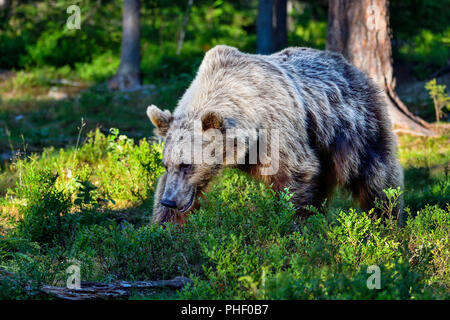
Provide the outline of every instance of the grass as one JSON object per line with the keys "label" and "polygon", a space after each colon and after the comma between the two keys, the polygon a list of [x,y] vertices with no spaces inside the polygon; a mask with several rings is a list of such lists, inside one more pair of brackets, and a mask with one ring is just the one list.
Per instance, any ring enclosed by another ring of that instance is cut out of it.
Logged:
{"label": "grass", "polygon": [[[178,292],[160,291],[148,296],[136,293],[133,299],[185,298],[192,299],[448,299],[450,282],[449,255],[450,208],[448,166],[450,155],[447,135],[437,139],[401,137],[400,159],[405,169],[405,202],[411,215],[405,228],[399,230],[395,224],[373,218],[370,212],[359,212],[343,193],[331,201],[326,215],[315,215],[294,227],[292,217],[293,211],[288,190],[278,195],[268,188],[235,171],[225,171],[206,195],[202,208],[190,216],[186,225],[180,229],[170,225],[164,229],[150,224],[152,196],[157,178],[162,171],[161,160],[162,145],[145,139],[136,142],[113,129],[107,136],[98,129],[88,133],[81,146],[62,149],[46,148],[42,154],[16,160],[2,170],[0,184],[2,193],[0,223],[0,267],[16,274],[15,283],[4,279],[0,284],[2,298],[46,298],[37,290],[41,284],[65,285],[65,269],[74,262],[80,265],[83,280],[111,281],[160,279],[182,275],[194,278],[194,285]],[[367,268],[372,265],[379,266],[382,275],[381,290],[370,290],[367,286]],[[31,280],[33,284],[31,291],[19,286]]]}
{"label": "grass", "polygon": [[[91,131],[98,128],[107,134],[110,128],[116,127],[129,136],[137,139],[152,135],[152,129],[150,123],[144,119],[146,106],[152,103],[156,103],[161,100],[148,90],[136,93],[110,93],[106,91],[106,86],[98,88],[86,89],[74,98],[60,101],[53,100],[47,97],[43,99],[30,98],[10,99],[6,102],[0,102],[0,152],[8,152],[19,149],[31,152],[40,152],[46,147],[52,146],[56,148],[76,144],[80,127],[82,120],[85,124],[84,131]],[[179,94],[180,87],[172,89],[172,94]]]}
{"label": "grass", "polygon": [[450,179],[449,175],[450,165],[449,158],[450,160],[449,137],[447,133],[441,137],[436,139],[429,139],[422,137],[411,137],[405,136],[400,138],[401,147],[399,151],[399,155],[404,169],[405,179],[405,200],[413,213],[426,206],[426,204],[436,204],[443,206],[450,202]]}

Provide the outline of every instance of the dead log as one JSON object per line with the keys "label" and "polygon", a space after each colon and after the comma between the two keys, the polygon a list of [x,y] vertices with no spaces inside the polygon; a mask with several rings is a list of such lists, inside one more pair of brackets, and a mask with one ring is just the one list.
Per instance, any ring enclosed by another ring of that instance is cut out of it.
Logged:
{"label": "dead log", "polygon": [[47,294],[61,299],[70,300],[92,300],[119,299],[128,298],[134,290],[144,292],[149,290],[158,288],[181,289],[188,284],[192,283],[191,279],[184,277],[176,277],[170,280],[142,281],[135,282],[121,281],[111,284],[107,284],[96,282],[92,282],[82,281],[79,289],[71,289],[66,287],[44,286],[42,287],[41,291]]}
{"label": "dead log", "polygon": [[[97,282],[81,281],[79,289],[74,288],[60,287],[45,285],[39,290],[43,293],[60,299],[69,300],[97,300],[120,299],[125,299],[131,296],[133,291],[143,292],[147,292],[152,289],[165,288],[176,290],[181,289],[187,285],[194,282],[189,278],[179,276],[169,280],[141,281],[134,282],[120,281],[108,284]],[[0,268],[0,281],[6,278],[10,279],[14,283],[19,284],[14,273],[12,273]],[[26,290],[31,292],[31,282],[24,286]]]}

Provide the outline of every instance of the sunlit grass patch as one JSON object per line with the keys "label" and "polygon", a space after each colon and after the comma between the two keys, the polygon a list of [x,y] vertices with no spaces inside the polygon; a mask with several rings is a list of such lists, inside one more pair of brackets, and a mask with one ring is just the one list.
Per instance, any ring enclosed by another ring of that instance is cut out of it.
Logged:
{"label": "sunlit grass patch", "polygon": [[400,140],[399,157],[404,169],[405,181],[405,204],[410,207],[412,214],[416,214],[416,212],[427,204],[437,204],[443,207],[450,202],[450,146],[448,133],[438,138],[432,138],[401,136]]}

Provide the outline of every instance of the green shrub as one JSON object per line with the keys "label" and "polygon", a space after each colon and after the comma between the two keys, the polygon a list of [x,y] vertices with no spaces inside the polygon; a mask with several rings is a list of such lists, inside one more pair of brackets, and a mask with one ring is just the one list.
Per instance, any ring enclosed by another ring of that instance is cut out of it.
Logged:
{"label": "green shrub", "polygon": [[[197,239],[201,251],[208,263],[203,268],[204,276],[207,280],[197,279],[193,291],[184,291],[182,298],[212,298],[216,299],[225,298],[248,298],[252,296],[251,292],[245,289],[246,283],[259,278],[263,269],[279,269],[286,263],[285,258],[287,254],[283,237],[290,233],[293,227],[294,211],[289,192],[283,192],[278,195],[271,189],[235,171],[226,171],[213,187],[211,191],[206,194],[206,200],[198,211],[188,217],[188,222],[184,228],[186,233]],[[280,241],[283,245],[276,245]]]}
{"label": "green shrub", "polygon": [[436,79],[433,79],[426,83],[425,87],[429,92],[430,96],[433,101],[435,112],[436,117],[436,121],[439,122],[442,117],[445,116],[444,110],[450,110],[450,98],[446,92],[446,85],[437,85]]}
{"label": "green shrub", "polygon": [[197,212],[189,217],[189,221],[186,228],[191,229],[197,235],[219,240],[223,237],[227,237],[232,235],[241,236],[244,243],[263,242],[288,233],[292,228],[294,210],[293,205],[289,200],[291,196],[286,189],[278,195],[270,188],[261,183],[257,182],[246,176],[235,171],[225,171],[221,177],[214,183],[211,191],[207,193],[207,200],[200,199],[201,207]]}
{"label": "green shrub", "polygon": [[0,33],[0,66],[6,69],[19,68],[19,61],[18,57],[24,52],[28,38],[26,34],[22,34],[21,36],[12,35],[8,35],[4,33]]}
{"label": "green shrub", "polygon": [[369,265],[379,263],[383,261],[387,262],[399,255],[398,248],[400,244],[389,233],[389,228],[395,228],[395,226],[383,226],[381,219],[372,220],[367,214],[357,212],[353,208],[347,213],[342,211],[337,219],[338,224],[330,230],[329,236],[339,250],[337,255],[338,261],[356,266],[363,264]]}
{"label": "green shrub", "polygon": [[50,170],[41,170],[28,166],[22,178],[22,182],[10,195],[20,198],[19,209],[19,219],[14,230],[14,234],[18,237],[24,238],[37,243],[54,245],[55,244],[64,245],[76,232],[80,225],[88,225],[94,223],[98,224],[108,219],[108,215],[96,210],[85,210],[74,213],[70,212],[72,205],[70,196],[65,190],[61,190],[57,185],[58,175],[50,172]]}
{"label": "green shrub", "polygon": [[36,68],[30,71],[19,71],[16,76],[12,80],[13,88],[17,90],[26,88],[35,87],[44,87],[48,88],[52,85],[56,85],[54,81],[60,78],[68,78],[72,70],[68,65],[58,68],[50,66],[48,67]]}
{"label": "green shrub", "polygon": [[418,265],[424,269],[423,271],[430,276],[429,282],[443,282],[447,287],[450,286],[450,268],[448,261],[450,254],[450,240],[449,236],[450,226],[450,206],[448,203],[446,210],[439,208],[437,205],[433,206],[428,205],[422,210],[418,214],[414,219],[409,219],[406,227],[404,231],[407,237],[412,257],[412,264]]}
{"label": "green shrub", "polygon": [[17,160],[15,165],[18,172],[18,180],[15,188],[9,190],[8,197],[16,200],[20,218],[15,232],[22,237],[41,243],[50,243],[54,241],[63,244],[75,234],[79,225],[99,223],[103,220],[107,221],[112,214],[105,208],[110,204],[115,204],[115,200],[122,201],[142,202],[151,199],[157,177],[164,171],[161,165],[162,149],[161,144],[150,144],[144,140],[137,145],[130,139],[123,135],[119,135],[118,130],[112,130],[113,134],[107,137],[101,134],[98,130],[90,135],[86,143],[79,149],[68,151],[61,150],[56,154],[49,150],[43,153],[39,159]]}
{"label": "green shrub", "polygon": [[407,61],[414,62],[414,71],[416,76],[421,79],[426,78],[430,73],[439,68],[446,66],[448,57],[450,54],[449,44],[450,40],[450,28],[447,28],[446,30],[440,33],[433,32],[424,28],[416,35],[400,46],[399,51],[401,58]]}
{"label": "green shrub", "polygon": [[[248,229],[252,230],[252,224],[246,226],[245,230],[233,231],[240,226],[229,225],[226,218],[212,230],[205,224],[201,224],[201,229],[196,230],[196,223],[200,222],[205,211],[200,211],[190,218],[189,228],[201,236],[203,229],[207,241],[201,241],[202,250],[209,263],[204,268],[204,275],[196,276],[193,286],[182,290],[180,298],[189,299],[379,299],[400,299],[446,297],[445,288],[440,280],[435,279],[430,282],[428,273],[424,271],[428,266],[429,260],[421,260],[414,264],[408,262],[414,256],[404,245],[403,236],[409,232],[400,230],[395,223],[391,224],[382,219],[375,219],[370,213],[358,212],[352,209],[347,212],[341,212],[336,220],[319,214],[309,217],[298,232],[286,232],[287,228],[275,237],[266,236],[253,238],[247,237]],[[369,266],[380,267],[381,281],[381,289],[370,289],[367,284]],[[231,196],[230,200],[222,202],[222,207],[236,211],[233,205],[239,203]],[[258,211],[255,215],[246,215],[249,221],[258,222]],[[221,216],[227,211],[219,205],[212,210],[220,212]],[[448,224],[441,221],[434,221],[442,225],[441,230],[449,230]],[[278,230],[272,222],[267,222],[267,229]],[[221,196],[228,198],[233,192],[224,192]],[[206,199],[218,197],[212,192]],[[429,232],[433,229],[428,224],[424,229]],[[448,246],[439,246],[448,254]],[[217,233],[216,228],[224,231]],[[238,215],[234,221],[241,219]],[[442,212],[437,215],[442,218]]]}
{"label": "green shrub", "polygon": [[399,261],[394,264],[385,264],[379,265],[381,278],[381,289],[369,289],[367,282],[370,275],[366,266],[356,269],[349,266],[345,267],[336,266],[330,267],[313,268],[303,264],[294,269],[276,274],[265,279],[264,284],[258,292],[257,299],[318,299],[322,300],[333,299],[357,300],[362,299],[388,300],[397,299],[415,299],[446,298],[445,290],[436,291],[432,288],[424,286],[424,278],[412,269],[408,263]]}
{"label": "green shrub", "polygon": [[0,300],[7,299],[44,299],[49,297],[42,294],[41,289],[42,285],[48,285],[65,286],[67,277],[65,270],[74,261],[69,261],[64,255],[64,251],[59,247],[54,247],[43,250],[38,244],[25,239],[6,237],[1,239],[0,244],[0,267],[6,269],[13,274],[12,276],[0,277]]}
{"label": "green shrub", "polygon": [[110,78],[114,75],[118,68],[120,63],[120,60],[118,56],[113,54],[110,50],[106,52],[94,57],[91,61],[85,62],[79,62],[75,64],[75,72],[81,79],[86,80],[92,82],[97,82],[104,81]]}
{"label": "green shrub", "polygon": [[[95,169],[96,180],[102,187],[104,197],[116,200],[141,201],[152,197],[157,179],[164,171],[162,164],[162,144],[152,144],[143,139],[136,145],[133,140],[123,135],[119,135],[118,129],[112,129],[111,133],[108,137],[108,144],[105,155],[104,161],[109,162],[108,166],[99,165]],[[97,139],[101,141],[103,138],[97,132]]]}
{"label": "green shrub", "polygon": [[169,226],[165,229],[155,225],[145,226],[138,228],[126,223],[121,224],[112,224],[106,227],[95,225],[84,228],[77,236],[72,251],[74,255],[81,263],[82,272],[89,278],[107,280],[141,280],[164,279],[180,275],[188,276],[192,271],[198,271],[195,266],[198,262],[196,254],[189,254],[189,248],[193,244],[192,240],[188,242],[181,232]]}
{"label": "green shrub", "polygon": [[[98,130],[88,134],[88,139],[77,148],[55,151],[49,148],[40,156],[14,162],[18,186],[8,193],[2,204],[18,206],[21,219],[13,225],[12,232],[0,240],[0,267],[16,273],[19,280],[0,284],[0,289],[5,288],[3,297],[38,298],[39,283],[65,285],[65,267],[74,262],[80,266],[82,279],[102,281],[166,279],[181,275],[194,279],[193,285],[175,293],[162,292],[145,298],[221,299],[437,299],[448,298],[448,288],[450,284],[448,263],[450,222],[450,207],[428,206],[409,216],[405,228],[399,228],[392,212],[399,195],[399,190],[386,190],[388,200],[377,205],[382,217],[376,218],[372,211],[345,210],[335,207],[319,211],[311,207],[316,214],[302,220],[296,220],[288,189],[279,193],[235,170],[226,170],[213,182],[210,190],[203,195],[200,208],[188,216],[186,224],[180,227],[167,223],[163,227],[149,224],[152,195],[157,178],[164,170],[161,164],[162,145],[143,140],[138,143],[119,133],[117,129],[112,129],[107,137]],[[370,289],[367,284],[370,275],[369,268],[379,267],[381,278],[381,289]],[[415,160],[414,164],[445,161],[434,155]],[[28,278],[37,284],[32,291],[22,290]],[[436,200],[445,201],[446,190],[436,192]],[[439,142],[429,146],[433,151]],[[410,172],[416,179],[424,180]]]}
{"label": "green shrub", "polygon": [[327,24],[325,21],[321,21],[309,20],[305,25],[301,24],[296,25],[294,32],[290,36],[289,41],[293,43],[298,46],[302,46],[315,48],[323,50],[325,49],[327,28]]}
{"label": "green shrub", "polygon": [[54,174],[49,170],[35,170],[31,166],[22,177],[21,183],[14,191],[15,196],[20,197],[25,203],[20,205],[19,213],[21,216],[16,230],[18,234],[33,241],[44,243],[48,243],[56,240],[61,241],[65,235],[61,234],[68,231],[64,217],[67,215],[70,208],[70,200],[63,190],[59,190],[55,185],[58,175]]}

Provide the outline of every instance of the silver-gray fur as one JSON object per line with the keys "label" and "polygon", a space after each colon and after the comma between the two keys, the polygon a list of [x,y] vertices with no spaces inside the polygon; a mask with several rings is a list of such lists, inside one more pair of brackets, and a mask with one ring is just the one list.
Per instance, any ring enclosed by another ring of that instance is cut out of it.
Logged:
{"label": "silver-gray fur", "polygon": [[[172,115],[153,106],[146,111],[160,134],[166,137],[164,160],[168,166],[180,173],[179,159],[170,159],[174,149],[180,148],[183,130],[193,130],[193,121],[200,120],[209,128],[226,129],[239,128],[252,130],[265,129],[279,129],[280,161],[278,173],[272,176],[261,176],[258,169],[262,165],[238,165],[232,162],[222,166],[194,165],[183,176],[186,183],[195,190],[204,190],[212,178],[225,166],[235,166],[263,180],[278,190],[288,187],[294,195],[292,200],[300,215],[307,215],[306,205],[320,206],[324,199],[330,197],[337,184],[351,191],[364,210],[372,209],[375,198],[384,199],[383,189],[390,187],[403,187],[403,172],[396,156],[396,138],[391,129],[385,102],[378,86],[362,72],[350,64],[339,54],[306,48],[289,48],[269,56],[246,54],[227,46],[217,46],[207,52],[195,78],[181,99]],[[177,217],[176,212],[160,205],[167,178],[165,174],[160,180],[155,198],[154,221],[184,221],[184,217]],[[401,198],[396,210],[399,215],[402,211]],[[249,150],[239,150],[244,153]]]}

